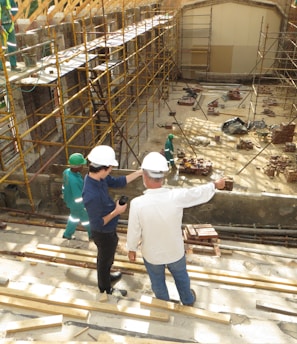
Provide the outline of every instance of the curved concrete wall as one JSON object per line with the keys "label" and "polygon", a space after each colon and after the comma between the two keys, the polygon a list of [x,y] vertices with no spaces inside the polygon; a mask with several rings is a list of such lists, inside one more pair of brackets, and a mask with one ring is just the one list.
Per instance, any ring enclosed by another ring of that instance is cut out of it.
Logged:
{"label": "curved concrete wall", "polygon": [[[297,218],[297,196],[289,195],[262,193],[243,193],[231,191],[218,191],[210,202],[199,206],[185,209],[184,214],[183,223],[210,223],[214,225],[255,225],[258,227],[273,226],[286,228],[296,226]],[[31,186],[34,199],[38,205],[36,211],[42,213],[48,212],[52,215],[69,215],[68,209],[65,206],[61,197],[62,176],[63,166],[55,166],[52,172],[47,175],[40,175],[34,179]],[[130,199],[142,194],[144,190],[142,179],[138,179],[123,189],[118,189],[110,190],[113,197],[117,199],[123,194],[127,195]],[[31,212],[30,205],[25,202],[26,193],[25,189],[18,191],[16,200],[12,188],[10,191],[9,207],[15,208]],[[126,170],[114,170],[113,175],[125,175],[131,172]],[[125,220],[128,216],[128,211],[120,217]],[[170,187],[181,187],[178,185],[167,185]],[[18,181],[19,176],[14,176]]]}
{"label": "curved concrete wall", "polygon": [[[182,11],[181,38],[181,69],[185,78],[197,78],[199,74],[199,65],[208,64],[208,72],[218,74],[231,74],[249,75],[253,70],[257,61],[257,54],[259,43],[259,39],[261,30],[276,33],[280,31],[282,20],[282,15],[272,3],[252,2],[245,4],[232,1],[217,2],[211,6],[205,1],[204,7],[198,2],[189,6],[185,6]],[[270,64],[275,55],[275,51],[270,51],[270,58],[266,60]],[[265,46],[269,47],[273,42],[267,41]],[[207,57],[206,49],[209,51],[209,57]]]}

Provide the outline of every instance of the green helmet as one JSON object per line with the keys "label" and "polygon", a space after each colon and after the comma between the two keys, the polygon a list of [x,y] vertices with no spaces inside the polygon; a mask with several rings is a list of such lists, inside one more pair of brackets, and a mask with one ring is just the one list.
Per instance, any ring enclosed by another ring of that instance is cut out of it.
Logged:
{"label": "green helmet", "polygon": [[169,134],[168,137],[169,140],[171,140],[175,137],[174,136],[173,134]]}
{"label": "green helmet", "polygon": [[83,156],[81,153],[74,153],[72,154],[71,154],[68,160],[68,163],[72,166],[79,166],[84,165],[88,162],[87,161]]}

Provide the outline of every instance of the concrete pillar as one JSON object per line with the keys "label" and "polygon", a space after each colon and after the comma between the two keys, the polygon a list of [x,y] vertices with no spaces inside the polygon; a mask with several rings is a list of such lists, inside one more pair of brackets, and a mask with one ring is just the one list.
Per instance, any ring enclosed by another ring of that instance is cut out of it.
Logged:
{"label": "concrete pillar", "polygon": [[25,47],[35,47],[30,50],[23,53],[23,58],[26,66],[29,67],[36,66],[38,49],[36,46],[38,43],[38,34],[35,32],[29,31],[24,35],[23,40],[24,38],[23,44],[24,42]]}
{"label": "concrete pillar", "polygon": [[[23,99],[23,94],[21,88],[16,87],[12,89],[13,95],[15,111],[15,114],[17,114],[18,128],[19,133],[23,133],[27,131],[30,127],[27,121],[27,115],[24,102]],[[22,142],[22,150],[27,152],[29,151],[34,152],[32,140],[33,141],[32,137],[30,133],[29,133],[23,138],[27,141]],[[36,162],[36,158],[34,154],[35,153],[28,153],[25,160],[26,162],[26,166],[29,167]]]}
{"label": "concrete pillar", "polygon": [[16,23],[18,30],[19,33],[25,33],[28,28],[29,28],[30,24],[31,24],[29,19],[17,19]]}
{"label": "concrete pillar", "polygon": [[63,12],[59,12],[55,14],[52,19],[51,23],[52,25],[56,25],[62,22],[63,21],[65,16]]}
{"label": "concrete pillar", "polygon": [[36,19],[35,21],[38,27],[43,27],[47,25],[47,17],[44,15],[39,15]]}

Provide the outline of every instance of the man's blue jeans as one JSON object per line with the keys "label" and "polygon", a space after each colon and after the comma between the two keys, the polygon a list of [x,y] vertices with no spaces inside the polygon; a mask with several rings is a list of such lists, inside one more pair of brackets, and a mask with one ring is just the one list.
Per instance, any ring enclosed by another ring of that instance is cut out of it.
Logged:
{"label": "man's blue jeans", "polygon": [[149,275],[153,291],[157,299],[168,301],[170,300],[168,290],[165,279],[165,268],[167,267],[174,279],[176,287],[178,291],[182,304],[187,305],[191,305],[195,301],[192,293],[190,289],[190,281],[189,276],[186,269],[186,259],[184,255],[181,259],[173,263],[167,264],[155,265],[151,264],[144,259],[144,263],[147,271]]}

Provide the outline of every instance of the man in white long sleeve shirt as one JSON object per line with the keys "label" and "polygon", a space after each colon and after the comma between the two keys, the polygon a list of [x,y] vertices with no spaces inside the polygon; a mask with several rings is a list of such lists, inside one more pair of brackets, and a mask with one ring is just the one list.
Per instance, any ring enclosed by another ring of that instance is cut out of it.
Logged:
{"label": "man in white long sleeve shirt", "polygon": [[135,198],[131,201],[128,224],[127,243],[129,260],[134,261],[136,257],[136,252],[139,246],[141,246],[142,257],[151,281],[153,291],[157,298],[168,301],[170,299],[165,279],[165,268],[167,267],[173,276],[182,304],[187,305],[192,305],[195,301],[195,295],[193,291],[190,287],[190,280],[186,268],[186,262],[184,244],[181,227],[182,225],[183,209],[207,202],[214,196],[216,188],[223,189],[225,185],[225,181],[223,178],[217,181],[191,188],[179,188],[171,189],[162,187],[164,175],[168,170],[168,165],[164,156],[156,152],[151,152],[144,159],[142,164],[143,174],[143,180],[146,190],[143,195]]}

